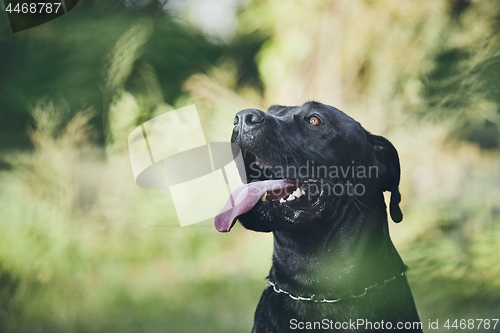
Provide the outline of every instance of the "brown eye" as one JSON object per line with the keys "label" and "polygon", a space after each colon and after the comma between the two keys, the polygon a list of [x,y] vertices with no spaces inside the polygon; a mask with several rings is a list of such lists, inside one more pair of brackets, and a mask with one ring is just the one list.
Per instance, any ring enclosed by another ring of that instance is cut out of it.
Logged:
{"label": "brown eye", "polygon": [[318,126],[322,124],[321,120],[317,117],[315,116],[313,116],[309,118],[309,123],[314,126]]}

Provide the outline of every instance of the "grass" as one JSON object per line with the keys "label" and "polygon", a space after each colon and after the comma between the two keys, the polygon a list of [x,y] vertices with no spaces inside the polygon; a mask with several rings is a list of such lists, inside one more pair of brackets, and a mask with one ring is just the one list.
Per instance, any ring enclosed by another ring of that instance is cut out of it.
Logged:
{"label": "grass", "polygon": [[0,209],[2,213],[0,220],[0,331],[15,332],[247,332],[251,326],[254,307],[265,284],[264,278],[270,263],[271,237],[246,232],[237,227],[230,236],[219,234],[210,226],[179,228],[167,191],[142,190],[134,185],[127,155],[115,155],[104,161],[85,138],[91,131],[86,124],[91,114],[80,114],[65,125],[50,115],[50,106],[45,105],[44,112],[34,113],[38,128],[31,135],[36,147],[34,152],[12,152],[3,158],[13,169],[1,172]]}

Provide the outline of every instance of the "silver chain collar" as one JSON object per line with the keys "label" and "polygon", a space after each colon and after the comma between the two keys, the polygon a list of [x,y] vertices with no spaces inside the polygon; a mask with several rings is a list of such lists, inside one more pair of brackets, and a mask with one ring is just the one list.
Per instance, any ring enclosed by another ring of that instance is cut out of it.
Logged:
{"label": "silver chain collar", "polygon": [[405,272],[400,273],[400,274],[384,280],[384,284],[380,286],[377,283],[365,288],[363,293],[359,295],[352,295],[336,299],[316,299],[314,294],[309,297],[295,296],[284,290],[280,288],[273,282],[269,280],[268,283],[273,289],[276,293],[282,293],[287,295],[291,298],[295,300],[304,301],[311,301],[317,303],[334,303],[352,298],[359,298],[365,296],[370,289],[383,289],[387,283],[396,280],[397,277],[401,277],[405,275]]}

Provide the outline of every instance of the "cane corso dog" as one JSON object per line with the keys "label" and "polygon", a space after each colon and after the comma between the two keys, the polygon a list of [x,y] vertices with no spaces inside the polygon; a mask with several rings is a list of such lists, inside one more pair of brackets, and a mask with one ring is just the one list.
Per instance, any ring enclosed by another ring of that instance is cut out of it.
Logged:
{"label": "cane corso dog", "polygon": [[398,189],[400,178],[400,166],[397,151],[387,139],[371,134],[353,119],[334,107],[312,101],[299,106],[272,106],[265,112],[254,109],[245,109],[236,114],[232,136],[233,154],[242,154],[244,163],[241,173],[247,184],[235,190],[224,207],[215,219],[215,228],[221,232],[228,232],[238,219],[246,229],[262,232],[272,232],[274,236],[274,249],[267,287],[262,294],[256,310],[252,333],[312,332],[378,332],[387,331],[422,332],[421,326],[412,295],[405,275],[406,267],[389,237],[387,213],[383,192],[390,191],[389,211],[393,222],[400,222],[403,216],[399,206],[401,197]]}

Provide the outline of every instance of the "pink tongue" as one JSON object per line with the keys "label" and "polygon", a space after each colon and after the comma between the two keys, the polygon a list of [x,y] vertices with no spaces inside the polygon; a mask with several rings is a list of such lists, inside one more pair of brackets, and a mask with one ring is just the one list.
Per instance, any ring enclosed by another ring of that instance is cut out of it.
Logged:
{"label": "pink tongue", "polygon": [[220,232],[229,232],[235,223],[238,217],[252,209],[254,207],[265,192],[274,191],[285,189],[288,187],[294,187],[294,184],[283,180],[268,180],[264,181],[260,181],[247,184],[236,189],[232,194],[222,209],[217,215],[214,220],[215,227]]}

